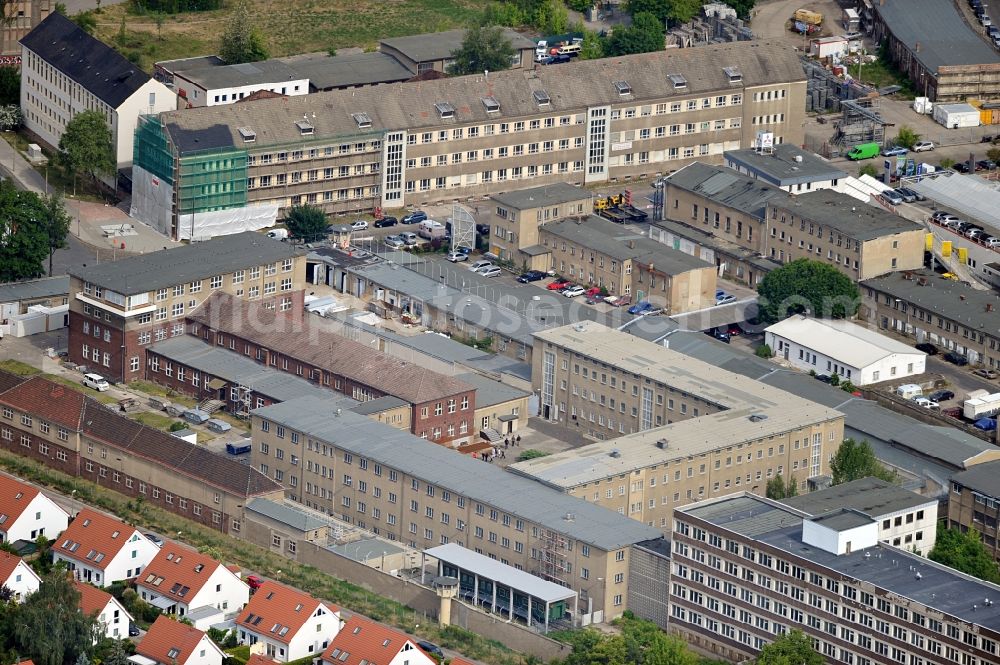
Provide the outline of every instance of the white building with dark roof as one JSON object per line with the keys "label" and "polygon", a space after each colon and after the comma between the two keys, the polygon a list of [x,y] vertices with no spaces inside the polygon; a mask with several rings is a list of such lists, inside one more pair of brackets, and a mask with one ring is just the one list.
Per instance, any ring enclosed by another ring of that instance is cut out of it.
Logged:
{"label": "white building with dark roof", "polygon": [[[103,114],[111,131],[116,164],[119,168],[131,165],[133,156],[133,136],[139,114],[152,114],[176,108],[176,95],[160,82],[154,80],[112,48],[90,35],[61,13],[53,12],[22,40],[21,90],[20,103],[25,127],[49,146],[57,148],[65,128],[75,115],[87,110],[97,110]],[[112,186],[116,180],[112,176],[106,183]]]}

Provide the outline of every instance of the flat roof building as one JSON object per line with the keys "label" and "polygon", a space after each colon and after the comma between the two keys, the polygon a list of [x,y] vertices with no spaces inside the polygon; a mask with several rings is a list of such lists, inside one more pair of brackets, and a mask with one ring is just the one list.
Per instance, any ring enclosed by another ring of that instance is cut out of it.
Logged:
{"label": "flat roof building", "polygon": [[600,441],[594,444],[511,465],[508,470],[627,515],[652,526],[668,529],[673,508],[688,502],[745,488],[763,493],[767,480],[780,473],[805,488],[807,479],[827,474],[829,460],[843,440],[843,415],[836,410],[597,323],[587,322],[535,333],[533,387],[540,393],[541,417],[562,423]]}
{"label": "flat roof building", "polygon": [[816,189],[826,189],[837,186],[840,180],[846,178],[848,174],[814,153],[802,149],[792,144],[784,143],[775,146],[768,151],[753,148],[727,151],[724,156],[726,166],[757,180],[761,180],[790,193],[799,193]]}
{"label": "flat roof building", "polygon": [[878,542],[878,524],[864,514],[845,507],[814,517],[775,501],[743,493],[700,502],[677,510],[674,519],[670,595],[671,630],[693,645],[733,662],[757,656],[765,645],[792,629],[802,630],[828,662],[866,664],[961,662],[985,665],[996,662],[1000,647],[1000,606],[995,603],[1000,586],[980,580],[906,550]]}
{"label": "flat roof building", "polygon": [[780,359],[803,371],[811,371],[829,376],[835,374],[843,380],[861,386],[918,375],[925,373],[926,353],[862,326],[843,319],[824,319],[794,315],[765,328],[765,342]]}

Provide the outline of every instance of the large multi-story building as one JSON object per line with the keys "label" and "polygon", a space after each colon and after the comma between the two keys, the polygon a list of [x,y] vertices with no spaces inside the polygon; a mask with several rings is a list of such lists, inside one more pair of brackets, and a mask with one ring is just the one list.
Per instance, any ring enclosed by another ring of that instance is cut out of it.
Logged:
{"label": "large multi-story building", "polygon": [[893,271],[918,269],[923,265],[924,231],[920,225],[830,188],[789,194],[775,186],[727,168],[700,164],[693,164],[664,180],[664,218],[706,231],[781,264],[801,258],[809,258],[831,264],[857,282]]}
{"label": "large multi-story building", "polygon": [[743,489],[763,494],[768,480],[780,474],[806,488],[808,479],[827,474],[829,460],[843,441],[844,419],[839,411],[591,321],[535,333],[533,388],[540,392],[541,417],[567,425],[602,442],[510,466],[509,470],[653,526],[668,530],[674,508],[708,497],[719,496]]}
{"label": "large multi-story building", "polygon": [[996,603],[1000,587],[974,578],[906,550],[879,542],[878,522],[860,512],[842,507],[815,517],[771,500],[743,493],[709,500],[676,511],[673,523],[670,594],[670,629],[694,645],[735,663],[757,656],[765,645],[794,628],[804,631],[827,662],[860,665],[963,663],[970,665],[991,665],[1000,659],[1000,607]]}
{"label": "large multi-story building", "polygon": [[802,143],[805,79],[797,53],[783,44],[755,41],[574,62],[564,66],[512,70],[348,90],[165,113],[143,119],[137,131],[133,184],[133,209],[141,220],[174,238],[228,233],[230,228],[267,224],[259,215],[265,207],[279,211],[297,203],[316,204],[329,213],[404,206],[477,197],[518,189],[520,184],[599,183],[657,176],[698,158],[720,160],[724,151],[750,146],[758,129],[769,128],[779,142]]}
{"label": "large multi-story building", "polygon": [[[307,314],[283,313],[260,303],[246,301],[225,293],[218,293],[201,308],[187,316],[191,334],[204,340],[208,345],[228,348],[261,365],[306,379],[320,390],[339,392],[357,401],[368,402],[391,395],[404,401],[409,413],[410,432],[442,444],[457,446],[476,434],[476,388],[460,379],[423,368],[332,332]],[[151,363],[146,372],[151,377],[159,373],[160,367]],[[198,380],[198,371],[190,373],[192,382]],[[150,361],[157,361],[158,355],[153,355]]]}
{"label": "large multi-story building", "polygon": [[1000,525],[1000,461],[989,461],[955,474],[951,477],[951,486],[948,498],[948,527],[964,532],[971,531],[975,532],[993,557],[1000,560],[1000,537],[997,532]]}
{"label": "large multi-story building", "polygon": [[589,216],[592,211],[592,195],[588,190],[566,183],[555,184],[494,194],[490,197],[493,207],[489,240],[490,251],[503,260],[508,260],[525,269],[549,270],[550,266],[547,252],[539,244],[539,227],[544,223],[572,216]]}
{"label": "large multi-story building", "polygon": [[[153,114],[176,108],[176,95],[160,82],[152,79],[139,68],[109,46],[89,34],[60,12],[52,12],[22,39],[20,104],[25,128],[55,151],[67,125],[79,113],[89,110],[98,111],[104,116],[111,133],[114,158],[118,167],[129,166],[133,157],[133,138],[138,117],[142,114]],[[114,174],[106,177],[107,184],[115,186]]]}
{"label": "large multi-story building", "polygon": [[635,302],[646,300],[669,315],[708,308],[715,304],[716,282],[716,268],[712,264],[648,238],[644,234],[624,231],[622,226],[592,214],[586,219],[567,219],[546,223],[538,230],[542,249],[547,252],[551,268],[564,277],[587,286],[598,286],[615,295],[629,296]]}
{"label": "large multi-story building", "polygon": [[319,398],[312,396],[254,410],[252,464],[263,473],[281,480],[293,499],[381,536],[423,549],[452,542],[580,592],[582,606],[613,619],[627,607],[627,578],[634,544],[661,537],[660,532],[610,511],[501,470],[496,466],[456,453],[351,412],[330,412]]}
{"label": "large multi-story building", "polygon": [[225,533],[239,534],[243,507],[252,497],[283,498],[281,486],[238,462],[129,419],[75,390],[41,377],[26,378],[0,371],[0,448],[31,459],[74,477],[79,477]]}
{"label": "large multi-story building", "polygon": [[301,310],[305,275],[305,257],[291,246],[257,233],[247,232],[218,239],[115,261],[70,269],[69,357],[73,362],[90,367],[112,381],[126,382],[142,377],[146,362],[145,350],[150,344],[184,334],[184,317],[214,293],[226,293],[241,299],[260,301],[283,311]]}
{"label": "large multi-story building", "polygon": [[863,298],[861,314],[880,329],[889,330],[912,339],[918,343],[928,342],[966,357],[970,363],[994,369],[1000,368],[1000,330],[997,325],[1000,299],[995,291],[980,290],[942,277],[931,271],[914,271],[888,275],[865,281],[860,285]]}

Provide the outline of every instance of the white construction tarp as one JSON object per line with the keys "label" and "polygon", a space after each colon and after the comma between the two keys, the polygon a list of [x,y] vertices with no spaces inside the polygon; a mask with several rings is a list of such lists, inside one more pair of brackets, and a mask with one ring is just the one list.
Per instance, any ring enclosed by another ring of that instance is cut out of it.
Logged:
{"label": "white construction tarp", "polygon": [[941,205],[955,210],[967,217],[996,227],[1000,226],[1000,192],[997,184],[978,177],[959,174],[951,171],[906,180],[905,185]]}
{"label": "white construction tarp", "polygon": [[171,237],[171,225],[173,194],[173,186],[139,166],[133,165],[133,177],[132,194],[129,215],[153,228],[162,234]]}
{"label": "white construction tarp", "polygon": [[258,205],[250,205],[243,207],[181,215],[178,220],[179,232],[179,239],[184,240],[203,241],[218,236],[240,233],[247,231],[255,231],[275,225],[279,206],[275,203],[262,203]]}

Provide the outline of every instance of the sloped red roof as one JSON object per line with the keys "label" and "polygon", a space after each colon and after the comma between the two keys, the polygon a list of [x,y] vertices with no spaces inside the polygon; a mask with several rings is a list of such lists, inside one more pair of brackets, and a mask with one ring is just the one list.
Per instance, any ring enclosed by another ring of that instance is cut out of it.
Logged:
{"label": "sloped red roof", "polygon": [[205,635],[203,631],[171,619],[164,615],[160,615],[152,625],[137,647],[136,653],[154,660],[163,665],[171,665],[175,663],[184,663],[193,653]]}
{"label": "sloped red roof", "polygon": [[0,583],[6,582],[19,564],[23,561],[22,558],[4,551],[0,551]]}
{"label": "sloped red roof", "polygon": [[102,612],[112,600],[112,595],[89,584],[79,581],[74,581],[74,585],[76,589],[80,594],[80,609],[85,615],[89,615]]}
{"label": "sloped red roof", "polygon": [[38,489],[7,476],[0,475],[0,530],[7,530],[20,516],[34,498],[40,493]]}
{"label": "sloped red roof", "polygon": [[150,563],[146,567],[137,581],[137,585],[153,591],[158,594],[179,602],[189,602],[204,587],[210,576],[223,565],[208,556],[172,541],[167,541]]}
{"label": "sloped red roof", "polygon": [[30,414],[37,418],[62,425],[73,431],[79,431],[86,402],[86,397],[83,393],[36,375],[0,394],[0,403]]}
{"label": "sloped red roof", "polygon": [[404,633],[354,614],[348,621],[323,653],[323,661],[335,665],[388,665],[396,655],[405,650],[424,655],[428,664],[433,662],[416,644],[415,639]]}
{"label": "sloped red roof", "polygon": [[104,570],[137,530],[115,519],[89,508],[83,508],[53,544],[52,549],[67,557],[83,562],[90,566]]}
{"label": "sloped red roof", "polygon": [[256,633],[268,635],[270,639],[288,644],[321,604],[333,612],[339,609],[331,604],[322,602],[299,590],[269,580],[264,582],[256,591],[237,619],[236,624]]}

